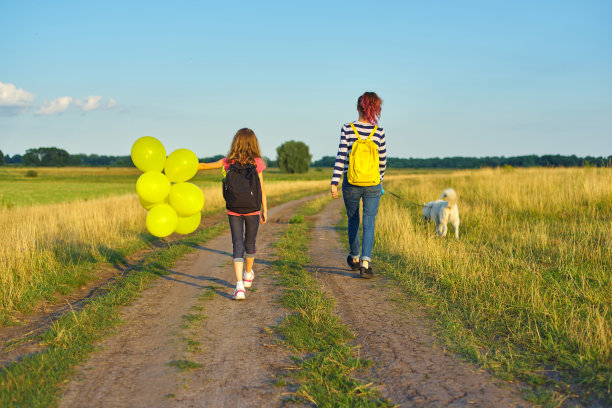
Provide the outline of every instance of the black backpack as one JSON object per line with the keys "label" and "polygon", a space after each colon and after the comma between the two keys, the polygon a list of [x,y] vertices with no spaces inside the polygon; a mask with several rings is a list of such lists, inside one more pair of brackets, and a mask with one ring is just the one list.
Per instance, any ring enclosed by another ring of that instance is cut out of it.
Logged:
{"label": "black backpack", "polygon": [[231,211],[240,214],[245,214],[261,210],[262,195],[259,177],[255,165],[252,164],[242,165],[238,163],[232,163],[228,169],[223,184],[223,196],[226,202],[226,208]]}

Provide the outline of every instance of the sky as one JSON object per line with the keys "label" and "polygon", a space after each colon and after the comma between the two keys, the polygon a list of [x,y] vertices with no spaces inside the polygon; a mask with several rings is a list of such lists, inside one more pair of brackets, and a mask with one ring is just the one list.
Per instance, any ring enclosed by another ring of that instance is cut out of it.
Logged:
{"label": "sky", "polygon": [[134,141],[145,134],[158,138],[169,152],[184,147],[203,157],[226,153],[237,129],[247,126],[255,131],[265,157],[276,158],[276,147],[288,140],[304,141],[315,159],[336,155],[342,124],[357,119],[356,100],[364,91],[375,91],[384,100],[380,124],[385,130],[389,157],[506,156],[529,154],[552,154],[608,156],[612,149],[612,1],[532,1],[340,1],[276,2],[146,1],[0,1],[0,150],[6,154],[22,154],[29,148],[57,146],[73,154],[128,155]]}

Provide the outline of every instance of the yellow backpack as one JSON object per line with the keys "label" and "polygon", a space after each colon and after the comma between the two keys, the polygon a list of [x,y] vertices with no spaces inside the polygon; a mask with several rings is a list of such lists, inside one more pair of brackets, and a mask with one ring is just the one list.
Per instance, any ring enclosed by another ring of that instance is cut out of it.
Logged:
{"label": "yellow backpack", "polygon": [[378,148],[372,139],[373,134],[377,131],[376,125],[368,137],[362,140],[353,123],[350,124],[357,137],[357,139],[352,146],[352,149],[349,158],[348,181],[350,184],[358,186],[372,186],[380,183],[379,160]]}

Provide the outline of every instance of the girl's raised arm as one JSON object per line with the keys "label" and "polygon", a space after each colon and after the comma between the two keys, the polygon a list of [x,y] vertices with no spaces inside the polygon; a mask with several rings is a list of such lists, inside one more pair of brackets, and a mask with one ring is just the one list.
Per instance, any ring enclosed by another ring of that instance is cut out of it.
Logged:
{"label": "girl's raised arm", "polygon": [[217,169],[222,167],[223,165],[223,159],[217,160],[219,161],[208,163],[199,163],[198,166],[198,170],[204,170]]}

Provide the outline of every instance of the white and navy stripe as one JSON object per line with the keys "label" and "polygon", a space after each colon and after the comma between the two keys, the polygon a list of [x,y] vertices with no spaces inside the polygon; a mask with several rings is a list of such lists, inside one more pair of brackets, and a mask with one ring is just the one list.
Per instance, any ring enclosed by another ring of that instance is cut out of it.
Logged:
{"label": "white and navy stripe", "polygon": [[[338,185],[342,174],[346,174],[349,167],[349,158],[352,147],[357,138],[351,126],[347,123],[342,126],[340,142],[334,168],[331,184]],[[377,144],[379,155],[379,169],[382,182],[386,168],[386,147],[385,134],[382,127],[378,127],[372,138],[373,142]],[[355,121],[353,123],[359,134],[362,139],[366,139],[375,127],[372,124]]]}

